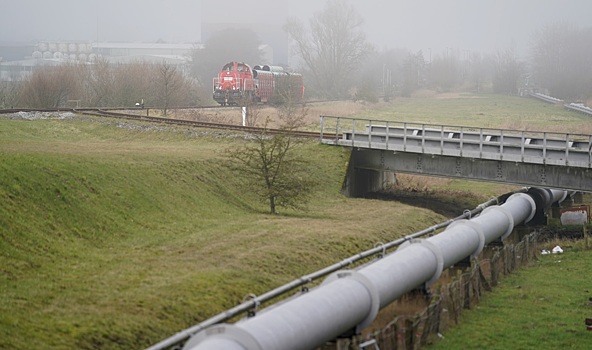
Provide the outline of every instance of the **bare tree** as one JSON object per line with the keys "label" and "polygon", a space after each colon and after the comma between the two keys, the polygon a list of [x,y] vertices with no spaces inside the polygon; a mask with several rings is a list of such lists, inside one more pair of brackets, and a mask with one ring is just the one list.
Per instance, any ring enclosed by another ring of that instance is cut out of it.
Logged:
{"label": "bare tree", "polygon": [[297,130],[302,128],[306,126],[306,117],[308,113],[308,107],[303,103],[294,103],[293,100],[286,100],[286,103],[277,106],[278,116],[280,123],[282,129],[290,131]]}
{"label": "bare tree", "polygon": [[414,54],[409,53],[407,58],[403,65],[403,76],[402,95],[407,97],[411,95],[412,92],[421,87],[425,86],[426,69],[426,65],[425,60],[423,56],[423,52],[421,50]]}
{"label": "bare tree", "polygon": [[170,107],[176,105],[180,105],[191,106],[196,104],[198,99],[193,82],[187,77],[176,67],[168,63],[156,64],[142,61],[138,61],[130,64],[118,65],[113,66],[113,85],[111,91],[112,95],[111,99],[115,105],[122,106],[132,106],[143,99],[148,107],[158,107],[163,108],[165,115]]}
{"label": "bare tree", "polygon": [[301,57],[306,67],[310,71],[317,92],[323,96],[334,98],[346,96],[352,84],[352,77],[359,67],[359,63],[370,52],[370,46],[366,40],[365,34],[362,30],[363,19],[347,0],[330,0],[322,11],[314,15],[309,22],[309,30],[297,19],[289,19],[284,28],[295,44],[296,53]]}
{"label": "bare tree", "polygon": [[483,89],[484,82],[491,78],[491,60],[486,57],[480,53],[475,52],[470,55],[469,61],[469,66],[468,81],[473,90],[480,93]]}
{"label": "bare tree", "polygon": [[395,96],[395,94],[399,92],[403,78],[403,69],[405,61],[409,55],[407,50],[399,48],[400,49],[389,49],[369,56],[362,65],[364,68],[362,75],[367,77],[369,76],[380,77],[380,80],[376,83],[381,91],[381,94],[386,101]]}
{"label": "bare tree", "polygon": [[159,75],[158,84],[159,99],[160,105],[163,109],[163,115],[167,117],[167,110],[172,103],[178,102],[178,93],[183,85],[183,78],[174,66],[163,62],[159,67],[158,71]]}
{"label": "bare tree", "polygon": [[97,59],[94,64],[88,65],[85,82],[86,88],[86,100],[90,106],[102,107],[111,105],[113,85],[115,78],[113,74],[113,69],[106,59]]}
{"label": "bare tree", "polygon": [[544,26],[535,36],[532,54],[532,61],[534,77],[541,87],[549,90],[552,95],[556,97],[578,99],[592,96],[592,67],[589,62],[592,55],[592,28],[582,29],[565,22]]}
{"label": "bare tree", "polygon": [[0,81],[0,108],[12,108],[18,104],[18,97],[19,93],[22,83],[19,81]]}
{"label": "bare tree", "polygon": [[492,79],[493,91],[497,93],[513,94],[517,93],[519,79],[524,71],[524,67],[523,63],[519,61],[516,53],[512,50],[509,49],[504,51],[498,51],[494,57],[494,70]]}
{"label": "bare tree", "polygon": [[158,93],[154,91],[153,82],[158,80],[156,69],[156,65],[141,61],[137,61],[132,63],[116,65],[113,66],[113,74],[114,78],[111,92],[112,96],[110,100],[114,106],[134,106],[136,102],[144,99],[153,106],[158,97]]}
{"label": "bare tree", "polygon": [[442,55],[436,55],[430,65],[429,74],[431,83],[435,85],[435,87],[444,91],[449,91],[458,85],[461,79],[461,64],[459,58],[456,54],[447,52]]}
{"label": "bare tree", "polygon": [[20,97],[21,105],[36,108],[55,108],[65,106],[68,100],[71,99],[71,95],[79,92],[79,80],[76,76],[74,66],[70,65],[63,65],[52,67],[44,67],[33,72],[29,79],[25,80]]}
{"label": "bare tree", "polygon": [[[280,129],[286,131],[282,133],[272,132],[269,128],[269,118],[267,118],[262,132],[253,135],[253,139],[244,147],[230,151],[229,159],[232,166],[248,184],[247,188],[254,192],[262,202],[268,203],[271,214],[276,214],[278,207],[298,209],[304,209],[316,184],[310,175],[309,162],[298,155],[297,148],[301,145],[301,141],[289,132],[304,125],[304,117],[306,113],[306,107],[299,105],[295,107],[284,104],[279,107],[280,120],[282,124]],[[252,108],[257,114],[258,107]]]}
{"label": "bare tree", "polygon": [[246,99],[246,95],[241,102],[241,106],[246,109],[243,111],[246,113],[245,118],[245,125],[251,127],[256,127],[258,122],[261,117],[261,109],[257,102],[247,98]]}
{"label": "bare tree", "polygon": [[[66,106],[69,100],[80,100],[83,105],[100,107],[109,106],[133,106],[142,99],[147,100],[153,106],[163,107],[166,114],[171,105],[182,105],[191,106],[197,103],[198,96],[192,80],[185,76],[174,66],[164,63],[160,65],[141,61],[125,64],[111,64],[104,60],[98,60],[91,64],[67,64],[43,67],[34,71],[30,77],[14,85],[0,86],[0,103],[28,107],[49,108]],[[14,94],[18,94],[18,105],[15,101]]]}

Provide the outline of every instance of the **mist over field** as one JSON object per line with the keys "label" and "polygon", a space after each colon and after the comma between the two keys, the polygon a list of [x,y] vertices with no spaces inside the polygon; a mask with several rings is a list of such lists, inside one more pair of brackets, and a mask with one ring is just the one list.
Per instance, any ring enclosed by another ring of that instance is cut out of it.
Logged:
{"label": "mist over field", "polygon": [[[201,41],[201,26],[202,22],[219,23],[264,23],[283,24],[289,16],[306,20],[324,7],[327,1],[304,0],[297,1],[249,0],[244,1],[182,0],[92,0],[88,1],[68,0],[47,1],[27,0],[2,0],[0,16],[0,42],[13,42],[49,40],[117,41],[130,42],[186,42],[193,43]],[[560,21],[586,27],[590,22],[589,17],[592,12],[592,2],[585,0],[478,0],[443,0],[397,1],[364,0],[351,2],[364,20],[364,28],[369,42],[380,48],[393,48],[397,47],[436,52],[449,49],[490,51],[511,48],[523,53],[527,50],[532,35],[544,25]]]}
{"label": "mist over field", "polygon": [[[439,92],[460,91],[523,95],[536,91],[574,102],[592,103],[592,67],[587,60],[592,54],[592,30],[589,19],[592,2],[587,0],[448,0],[388,1],[320,0],[285,1],[145,0],[36,1],[32,0],[1,0],[0,18],[0,82],[12,82],[11,86],[1,86],[0,106],[58,106],[69,100],[81,100],[90,106],[131,105],[145,99],[150,106],[201,105],[212,103],[212,80],[226,62],[237,61],[253,65],[272,65],[284,67],[302,74],[307,97],[375,101],[399,96],[406,97],[425,89]],[[121,81],[122,90],[132,78],[138,82],[132,93],[115,92],[113,80],[100,73],[100,65],[92,64],[91,71],[71,73],[66,82],[68,95],[58,94],[50,99],[39,98],[39,83],[44,79],[58,81],[38,68],[63,64],[96,63],[97,58],[105,61],[104,72],[122,70],[115,77],[131,76]],[[160,86],[146,92],[147,83],[139,81],[139,77],[152,75],[149,81],[156,82],[159,70],[147,63],[169,65],[161,69]],[[176,75],[185,80],[174,93],[159,94],[159,88],[169,84]],[[89,94],[73,84],[84,80],[97,85]],[[55,49],[55,45],[73,45],[74,49]],[[112,96],[91,96],[111,91]],[[129,65],[140,62],[145,66]],[[127,67],[116,67],[123,62]],[[29,89],[21,88],[28,83]]]}

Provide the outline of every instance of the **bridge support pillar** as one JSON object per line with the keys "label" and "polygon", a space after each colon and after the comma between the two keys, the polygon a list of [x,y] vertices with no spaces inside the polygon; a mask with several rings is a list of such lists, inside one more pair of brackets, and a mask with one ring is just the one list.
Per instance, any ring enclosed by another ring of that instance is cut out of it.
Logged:
{"label": "bridge support pillar", "polygon": [[379,170],[364,168],[360,168],[355,165],[359,162],[360,157],[364,157],[368,151],[366,150],[352,149],[350,155],[347,173],[342,186],[342,193],[349,197],[363,197],[368,193],[383,190],[396,183],[395,173],[393,171],[383,170]]}

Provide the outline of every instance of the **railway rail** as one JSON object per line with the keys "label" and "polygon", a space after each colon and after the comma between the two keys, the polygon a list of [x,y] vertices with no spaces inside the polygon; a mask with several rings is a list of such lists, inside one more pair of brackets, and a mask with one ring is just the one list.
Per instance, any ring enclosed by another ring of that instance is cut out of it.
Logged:
{"label": "railway rail", "polygon": [[[193,127],[215,129],[230,130],[255,133],[286,134],[299,137],[320,139],[321,136],[319,132],[315,132],[256,127],[231,124],[216,123],[199,121],[149,116],[124,112],[121,111],[137,110],[142,111],[144,109],[118,108],[109,109],[89,108],[52,108],[50,109],[4,109],[0,110],[0,114],[10,114],[22,112],[68,112],[90,116],[107,117],[166,124],[177,125],[184,125]],[[215,106],[213,107],[195,107],[201,109],[220,109],[237,108],[235,107],[229,107]]]}

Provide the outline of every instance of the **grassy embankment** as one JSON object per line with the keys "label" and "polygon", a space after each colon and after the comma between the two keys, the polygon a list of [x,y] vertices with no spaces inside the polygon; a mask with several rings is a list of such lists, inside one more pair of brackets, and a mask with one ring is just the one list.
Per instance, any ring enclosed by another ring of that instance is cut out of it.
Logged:
{"label": "grassy embankment", "polygon": [[[134,123],[110,123],[68,119],[64,120],[0,120],[0,317],[0,349],[51,348],[55,349],[138,348],[149,345],[238,303],[248,293],[258,294],[374,245],[416,231],[444,219],[435,213],[394,202],[343,198],[339,192],[347,158],[341,149],[309,143],[301,151],[314,162],[313,176],[323,180],[307,213],[288,212],[281,216],[270,216],[241,189],[240,179],[228,172],[223,160],[224,149],[231,146],[240,147],[242,140],[215,133],[193,132],[178,128],[133,127]],[[458,98],[402,99],[388,105],[361,107],[359,114],[373,118],[451,124],[475,125],[483,112],[483,121],[502,127],[514,116],[520,120],[534,120],[545,130],[550,120],[556,120],[563,128],[572,127],[582,132],[583,118],[537,101],[493,96],[477,98]],[[485,184],[474,185],[459,181],[439,181],[435,187],[476,192],[474,199],[485,199],[500,192],[504,186]]]}
{"label": "grassy embankment", "polygon": [[313,176],[323,181],[307,213],[288,212],[281,216],[270,216],[241,187],[240,179],[227,171],[223,158],[224,149],[241,146],[243,141],[217,133],[196,133],[177,128],[135,127],[133,123],[118,129],[119,122],[107,123],[72,120],[0,120],[0,348],[12,349],[43,348],[59,349],[142,348],[239,303],[247,293],[260,294],[295,278],[324,267],[359,251],[371,248],[375,242],[392,240],[427,224],[443,220],[439,215],[393,202],[348,199],[339,195],[346,159],[342,149],[309,143],[300,150],[314,161]]}

